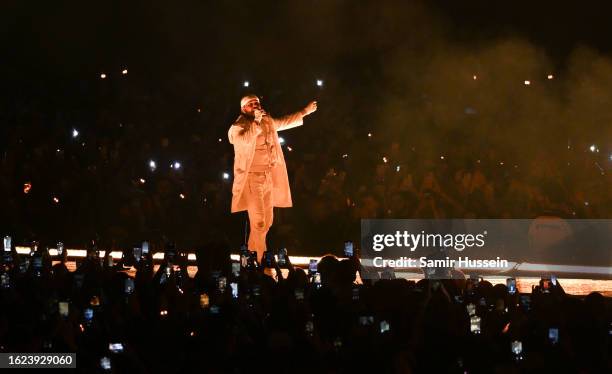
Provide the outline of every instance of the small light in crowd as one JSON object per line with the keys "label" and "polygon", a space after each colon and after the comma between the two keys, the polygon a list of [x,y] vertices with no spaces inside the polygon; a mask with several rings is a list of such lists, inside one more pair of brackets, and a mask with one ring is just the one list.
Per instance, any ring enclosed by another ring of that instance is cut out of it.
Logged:
{"label": "small light in crowd", "polygon": [[502,331],[502,333],[507,333],[509,331],[510,323],[509,321],[504,327]]}
{"label": "small light in crowd", "polygon": [[609,155],[609,160],[612,161],[612,154]]}
{"label": "small light in crowd", "polygon": [[529,80],[525,80],[524,83],[526,85],[530,85],[531,82]]}
{"label": "small light in crowd", "polygon": [[83,142],[80,144],[84,147],[86,144],[87,143]]}
{"label": "small light in crowd", "polygon": [[143,178],[140,178],[139,180],[141,184],[143,184],[147,181]]}
{"label": "small light in crowd", "polygon": [[555,77],[551,74],[550,74],[546,77],[550,80],[551,80]]}
{"label": "small light in crowd", "polygon": [[348,154],[344,154],[343,153],[342,158],[348,158]]}
{"label": "small light in crowd", "polygon": [[589,202],[587,201],[585,201],[584,204],[585,206],[589,206]]}
{"label": "small light in crowd", "polygon": [[249,81],[244,81],[243,83],[243,87],[249,87],[250,84]]}
{"label": "small light in crowd", "polygon": [[128,74],[128,70],[127,69],[123,69],[122,71],[122,75],[127,75]]}
{"label": "small light in crowd", "polygon": [[323,85],[323,80],[318,79],[316,80],[316,84],[318,87],[322,87]]}
{"label": "small light in crowd", "polygon": [[152,160],[150,160],[149,163],[149,167],[151,171],[155,171],[157,167],[156,162]]}
{"label": "small light in crowd", "polygon": [[222,138],[220,138],[219,137],[218,142],[222,142]]}
{"label": "small light in crowd", "polygon": [[479,159],[478,158],[477,163],[481,163],[481,160]]}
{"label": "small light in crowd", "polygon": [[589,148],[589,150],[592,152],[599,152],[599,150],[597,146],[593,144],[593,146],[592,144]]}
{"label": "small light in crowd", "polygon": [[185,199],[185,195],[182,193],[180,193],[179,196],[181,199]]}
{"label": "small light in crowd", "polygon": [[195,332],[193,331],[191,331],[190,334],[190,336],[193,336],[191,337],[195,336]]}
{"label": "small light in crowd", "polygon": [[400,165],[396,166],[396,172],[399,172],[400,170]]}
{"label": "small light in crowd", "polygon": [[201,109],[199,108],[197,108],[197,112],[200,113],[201,111]]}
{"label": "small light in crowd", "polygon": [[477,75],[473,75],[473,80],[477,80]]}
{"label": "small light in crowd", "polygon": [[288,151],[292,151],[293,150],[292,147],[288,146],[287,147]]}
{"label": "small light in crowd", "polygon": [[502,162],[499,162],[500,167],[501,166],[505,165],[504,164],[503,160]]}
{"label": "small light in crowd", "polygon": [[53,200],[53,202],[57,204],[58,202],[59,204],[59,199],[58,198],[54,196],[52,200]]}
{"label": "small light in crowd", "polygon": [[181,167],[181,163],[177,161],[175,161],[172,165],[171,163],[171,168],[175,169],[176,170],[180,169]]}
{"label": "small light in crowd", "polygon": [[443,156],[440,156],[440,159],[443,160],[445,159],[445,156],[441,155]]}
{"label": "small light in crowd", "polygon": [[166,310],[161,310],[160,313],[161,316],[165,316],[168,315],[168,311]]}
{"label": "small light in crowd", "polygon": [[279,137],[278,140],[279,138],[279,142],[281,145],[285,143],[285,141],[283,137]]}
{"label": "small light in crowd", "polygon": [[100,76],[101,79],[104,79],[108,76],[104,73],[101,73]]}
{"label": "small light in crowd", "polygon": [[387,163],[388,161],[389,160],[385,157],[382,158],[384,163]]}
{"label": "small light in crowd", "polygon": [[372,137],[372,134],[370,133],[368,133],[368,137]]}
{"label": "small light in crowd", "polygon": [[222,178],[226,180],[229,179],[230,176],[229,173],[225,172],[222,174]]}
{"label": "small light in crowd", "polygon": [[55,152],[60,153],[61,151],[61,149],[59,148],[55,150],[57,151]]}
{"label": "small light in crowd", "polygon": [[24,182],[24,187],[23,191],[26,195],[27,194],[30,192],[32,186],[31,183],[27,182],[25,184]]}
{"label": "small light in crowd", "polygon": [[207,198],[205,197],[203,197],[203,204],[206,204],[207,200]]}
{"label": "small light in crowd", "polygon": [[78,137],[79,133],[80,132],[76,129],[73,129],[72,132],[72,137],[74,138]]}

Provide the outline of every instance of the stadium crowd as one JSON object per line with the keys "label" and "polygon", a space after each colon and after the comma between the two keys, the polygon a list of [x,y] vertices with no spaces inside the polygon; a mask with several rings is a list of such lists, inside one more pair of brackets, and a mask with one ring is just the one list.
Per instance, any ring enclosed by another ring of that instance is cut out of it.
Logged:
{"label": "stadium crowd", "polygon": [[[118,263],[107,255],[101,256],[94,243],[73,273],[67,270],[64,254],[52,260],[44,245],[38,245],[31,255],[18,255],[14,250],[3,255],[0,319],[0,351],[5,352],[76,352],[77,367],[83,372],[237,373],[270,370],[295,373],[382,372],[406,373],[419,372],[477,373],[482,372],[570,372],[599,373],[608,372],[612,366],[612,303],[596,292],[582,298],[565,294],[560,280],[553,284],[534,286],[531,293],[521,294],[513,288],[474,279],[408,281],[383,272],[383,279],[369,271],[370,277],[362,279],[363,271],[356,257],[340,260],[328,255],[306,271],[292,266],[288,255],[264,256],[260,265],[244,250],[238,263],[230,261],[228,243],[215,242],[197,253],[197,272],[192,279],[187,272],[187,257],[171,245],[166,246],[164,259],[155,272],[150,251],[139,248],[125,252]],[[133,278],[126,273],[127,269],[137,270]]]}
{"label": "stadium crowd", "polygon": [[[144,90],[128,82],[120,83],[121,91],[115,94],[110,83],[81,87],[84,99],[73,108],[48,108],[28,95],[16,94],[3,114],[3,149],[0,165],[0,193],[4,198],[5,213],[0,220],[4,232],[26,242],[33,239],[69,240],[79,247],[95,236],[127,246],[146,238],[168,238],[190,248],[202,244],[212,236],[223,235],[237,248],[244,228],[243,216],[229,214],[233,150],[227,139],[226,131],[238,112],[230,97],[239,97],[245,88],[205,105],[176,103],[168,92]],[[301,128],[281,133],[295,207],[277,210],[270,238],[273,248],[288,247],[313,255],[325,253],[347,239],[357,240],[360,218],[534,218],[543,214],[569,218],[607,218],[611,205],[608,166],[598,148],[589,148],[589,144],[559,144],[555,141],[544,141],[541,149],[524,154],[524,147],[493,138],[481,128],[435,128],[418,122],[387,129],[368,125],[371,108],[331,108],[330,97],[339,93],[332,86],[320,93],[321,110]],[[272,112],[281,115],[311,92],[305,89],[293,95],[275,94],[269,101],[282,109]],[[466,109],[465,121],[476,115]],[[308,234],[316,228],[318,236]],[[324,125],[325,137],[319,134]]]}

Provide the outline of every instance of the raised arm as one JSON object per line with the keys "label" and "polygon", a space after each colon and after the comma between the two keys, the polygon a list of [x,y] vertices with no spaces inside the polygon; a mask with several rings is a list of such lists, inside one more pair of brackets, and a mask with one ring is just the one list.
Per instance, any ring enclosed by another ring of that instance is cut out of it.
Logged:
{"label": "raised arm", "polygon": [[317,110],[317,105],[316,101],[311,101],[305,108],[298,112],[284,116],[273,121],[274,125],[276,131],[280,131],[289,129],[303,125],[303,117],[308,115]]}
{"label": "raised arm", "polygon": [[282,117],[273,119],[274,127],[276,131],[280,131],[289,129],[297,127],[303,125],[303,119],[304,115],[302,111],[290,114],[289,114]]}

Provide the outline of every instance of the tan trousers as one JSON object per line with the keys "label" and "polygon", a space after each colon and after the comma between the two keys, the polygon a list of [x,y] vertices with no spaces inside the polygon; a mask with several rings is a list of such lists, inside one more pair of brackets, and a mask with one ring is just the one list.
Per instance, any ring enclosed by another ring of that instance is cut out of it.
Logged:
{"label": "tan trousers", "polygon": [[247,180],[247,185],[244,192],[247,193],[248,211],[248,215],[250,223],[250,230],[248,242],[248,249],[257,252],[258,260],[261,260],[263,253],[266,249],[266,236],[272,224],[273,220],[272,189],[272,177],[271,172],[249,172]]}

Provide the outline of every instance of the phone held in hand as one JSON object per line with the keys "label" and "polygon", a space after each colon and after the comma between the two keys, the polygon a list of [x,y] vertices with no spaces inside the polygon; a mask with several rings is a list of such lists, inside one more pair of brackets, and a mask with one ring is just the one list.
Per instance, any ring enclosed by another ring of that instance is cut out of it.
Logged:
{"label": "phone held in hand", "polygon": [[131,278],[126,278],[124,282],[124,292],[126,295],[130,295],[133,293],[135,286],[134,280]]}
{"label": "phone held in hand", "polygon": [[58,242],[56,245],[56,247],[57,255],[61,257],[62,255],[63,257],[64,250],[64,246],[63,242]]}
{"label": "phone held in hand", "polygon": [[124,349],[123,344],[121,343],[109,343],[109,351],[113,353],[122,353]]}
{"label": "phone held in hand", "polygon": [[94,312],[92,308],[88,308],[84,309],[84,320],[86,323],[90,323],[92,321]]}
{"label": "phone held in hand", "polygon": [[218,290],[220,293],[224,293],[226,288],[227,282],[227,278],[224,276],[220,276],[217,281]]}
{"label": "phone held in hand", "polygon": [[240,275],[241,263],[239,262],[232,262],[231,267],[232,271],[232,275],[235,277],[239,277]]}
{"label": "phone held in hand", "polygon": [[525,295],[520,295],[520,296],[519,300],[521,305],[524,309],[524,310],[528,311],[530,310],[531,300],[531,296],[527,294]]}
{"label": "phone held in hand", "polygon": [[507,290],[508,288],[508,293],[512,295],[516,293],[516,279],[514,278],[507,278],[506,282]]}
{"label": "phone held in hand", "polygon": [[285,248],[281,248],[278,252],[278,260],[277,262],[279,267],[286,267],[287,265],[287,249]]}
{"label": "phone held in hand", "polygon": [[6,289],[10,288],[11,286],[9,273],[2,273],[0,276],[0,287]]}
{"label": "phone held in hand", "polygon": [[344,255],[347,257],[353,257],[354,251],[353,246],[353,242],[349,240],[344,242]]}
{"label": "phone held in hand", "polygon": [[263,264],[265,268],[272,268],[274,263],[274,256],[272,252],[273,251],[265,251],[264,253],[263,260]]}
{"label": "phone held in hand", "polygon": [[253,251],[249,251],[249,256],[247,262],[247,269],[252,270],[254,270],[258,268],[258,265],[257,252]]}
{"label": "phone held in hand", "polygon": [[511,344],[511,352],[513,353],[515,360],[519,361],[523,359],[523,351],[522,342],[520,341],[512,341]]}
{"label": "phone held in hand", "polygon": [[388,322],[384,320],[380,322],[380,332],[381,334],[389,331],[390,330],[390,326]]}
{"label": "phone held in hand", "polygon": [[309,271],[309,275],[313,276],[317,271],[317,260],[315,259],[310,259],[308,271]]}
{"label": "phone held in hand", "polygon": [[110,358],[105,356],[100,359],[100,366],[103,370],[107,371],[111,370],[112,366],[111,367],[111,362]]}
{"label": "phone held in hand", "polygon": [[553,345],[555,345],[558,343],[559,339],[559,332],[558,328],[554,327],[548,329],[548,338],[549,342]]}
{"label": "phone held in hand", "polygon": [[481,317],[474,315],[470,318],[470,331],[475,335],[479,335],[481,332]]}
{"label": "phone held in hand", "polygon": [[133,249],[133,253],[134,259],[137,263],[138,262],[141,260],[142,256],[142,248],[140,247],[134,247]]}
{"label": "phone held in hand", "polygon": [[10,252],[12,248],[12,240],[11,236],[5,236],[3,241],[4,251],[6,252]]}
{"label": "phone held in hand", "polygon": [[60,301],[58,304],[58,307],[60,316],[65,318],[68,317],[69,313],[69,302],[64,301]]}
{"label": "phone held in hand", "polygon": [[230,282],[231,294],[233,299],[237,299],[238,297],[238,283],[234,282],[232,282],[231,284]]}
{"label": "phone held in hand", "polygon": [[149,252],[149,245],[148,241],[144,241],[142,242],[141,251],[142,255],[147,255]]}
{"label": "phone held in hand", "polygon": [[320,273],[316,272],[313,276],[313,283],[317,289],[321,288],[321,277]]}

